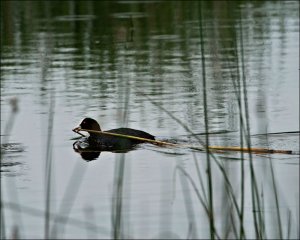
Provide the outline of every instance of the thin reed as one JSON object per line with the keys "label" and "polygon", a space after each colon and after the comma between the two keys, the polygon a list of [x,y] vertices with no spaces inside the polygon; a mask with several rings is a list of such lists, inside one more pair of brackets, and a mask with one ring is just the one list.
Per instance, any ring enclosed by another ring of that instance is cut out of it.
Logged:
{"label": "thin reed", "polygon": [[[9,104],[10,102],[11,108],[10,115],[6,124],[5,129],[2,136],[1,137],[1,144],[5,143],[9,143],[9,138],[17,115],[18,109],[18,99],[16,98],[11,98]],[[2,184],[2,180],[0,183],[1,184],[0,189],[0,233],[1,239],[6,239],[6,233],[5,214],[5,210],[3,202],[3,191],[4,187]],[[16,210],[17,208],[20,212],[20,206],[18,203],[18,199],[15,185],[15,181],[13,181],[14,186],[12,186],[11,191],[11,195],[16,202]],[[3,163],[3,157],[5,154],[1,145],[0,162],[0,166],[2,169]],[[15,218],[15,224],[19,224],[18,223],[20,219],[20,218],[19,216]],[[19,226],[17,225],[16,228],[20,227],[20,224]]]}
{"label": "thin reed", "polygon": [[[202,74],[202,85],[203,103],[204,107],[203,108],[204,114],[203,114],[205,126],[205,132],[209,133],[208,107],[207,101],[207,91],[206,68],[206,64],[205,53],[204,49],[205,49],[203,29],[203,20],[202,13],[201,0],[199,3],[199,33],[201,53],[201,62],[202,66],[201,70]],[[206,158],[207,175],[208,201],[209,216],[210,232],[210,239],[215,239],[215,235],[216,229],[215,230],[214,209],[213,185],[212,179],[213,179],[212,175],[213,175],[212,171],[211,162],[209,151],[210,142],[209,139],[209,135],[207,134],[205,136]]]}

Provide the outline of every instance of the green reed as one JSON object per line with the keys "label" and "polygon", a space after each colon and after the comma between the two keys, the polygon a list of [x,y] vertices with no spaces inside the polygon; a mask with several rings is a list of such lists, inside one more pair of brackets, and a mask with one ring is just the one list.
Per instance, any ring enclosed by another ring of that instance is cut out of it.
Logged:
{"label": "green reed", "polygon": [[[236,53],[237,59],[236,69],[238,78],[235,81],[233,77],[233,84],[235,91],[239,112],[239,133],[241,148],[245,144],[250,149],[252,145],[251,140],[250,129],[249,112],[248,105],[247,80],[245,72],[245,65],[243,39],[242,23],[240,20],[240,57]],[[232,220],[234,234],[236,238],[245,239],[246,237],[244,222],[245,188],[245,183],[244,179],[245,175],[245,153],[241,152],[240,154],[241,164],[240,171],[241,175],[240,194],[241,194],[240,203],[237,200],[238,196],[234,192],[227,172],[225,168],[218,160],[216,156],[207,149],[207,160],[211,157],[216,163],[223,175],[225,183],[225,190],[232,204],[230,211],[230,216]],[[267,238],[264,211],[264,194],[258,189],[257,179],[253,163],[253,155],[249,150],[248,154],[249,160],[249,168],[251,179],[251,192],[253,219],[253,224],[255,231],[256,239],[263,239]],[[205,200],[206,193],[201,194],[197,188],[195,182],[187,172],[181,168],[177,168],[181,171],[191,184],[201,204],[206,210],[210,224],[210,228],[211,240],[215,237],[219,238],[220,236],[214,227],[214,215],[210,216],[213,208],[212,197],[213,198],[210,178],[212,177],[209,163],[208,166],[208,191],[211,195],[208,199],[208,203]],[[278,238],[282,239],[282,226],[279,208],[279,197],[276,188],[276,183],[273,168],[271,163],[270,171],[271,169],[273,188],[275,197],[279,234]],[[208,132],[207,111],[205,71],[205,60],[203,52],[204,46],[201,47],[202,57],[203,94],[205,126],[206,132]],[[171,113],[142,93],[150,102],[166,113],[194,137],[193,133],[186,124],[185,124]],[[201,140],[196,138],[203,146],[208,146],[209,141],[207,133],[205,143]],[[233,209],[235,209],[239,221],[235,224]],[[201,23],[201,14],[200,17],[200,38],[203,39]],[[197,175],[201,176],[199,169],[196,164]],[[202,192],[204,192],[202,183],[199,176],[199,181],[202,188]],[[203,45],[203,40],[199,40],[202,44]],[[236,44],[236,51],[237,49],[237,42]]]}
{"label": "green reed", "polygon": [[[116,239],[120,239],[124,238],[124,223],[125,221],[123,212],[124,210],[124,205],[123,201],[124,193],[125,169],[126,165],[126,157],[124,152],[120,155],[116,155],[115,167],[114,172],[114,179],[112,199],[111,212],[111,225],[112,229],[111,238]],[[122,106],[123,112],[121,120],[121,124],[124,126],[128,126],[129,116],[129,109],[130,95],[131,97],[130,91],[129,78],[123,79],[121,76],[121,84],[125,82],[126,90],[124,96],[119,96],[125,98],[119,102],[124,102],[124,106]],[[124,72],[127,70],[125,68]]]}
{"label": "green reed", "polygon": [[[9,137],[14,125],[15,120],[19,109],[18,106],[18,99],[16,98],[12,98],[14,99],[10,99],[10,101],[11,111],[7,122],[2,136],[1,137],[1,144],[5,143],[9,143]],[[0,183],[1,184],[0,189],[0,215],[1,213],[0,220],[0,233],[1,239],[6,239],[5,218],[5,209],[3,203],[3,198],[2,200],[3,195],[2,180]],[[20,212],[20,206],[18,203],[17,191],[15,191],[16,187],[15,186],[15,181],[13,181],[14,186],[12,186],[11,191],[13,196],[11,196],[15,199],[16,203],[16,210],[17,208]],[[3,161],[3,157],[5,154],[1,146],[0,160],[0,164],[1,170],[2,172]],[[19,220],[20,222],[20,217],[19,217],[15,219],[15,220],[16,225]],[[16,229],[19,229],[20,225],[18,226],[17,224]]]}
{"label": "green reed", "polygon": [[[253,214],[254,224],[256,232],[256,238],[259,239],[265,238],[265,232],[264,223],[262,217],[262,213],[260,205],[261,205],[259,197],[259,192],[253,163],[253,159],[252,152],[250,151],[248,152],[250,164],[251,182],[251,192],[252,200]],[[240,13],[239,22],[240,44],[240,51],[241,55],[240,59],[241,63],[241,72],[242,70],[241,79],[242,79],[241,83],[243,91],[244,106],[245,126],[246,135],[245,136],[247,147],[251,149],[252,143],[251,145],[250,123],[249,118],[248,99],[247,88],[247,84],[245,70],[244,48],[243,41],[243,27]]]}
{"label": "green reed", "polygon": [[111,219],[112,225],[112,238],[115,239],[122,239],[123,237],[123,230],[124,232],[123,225],[123,192],[124,180],[125,160],[125,153],[121,154],[120,158],[116,158],[115,170],[114,177],[115,175],[114,185],[114,189],[112,197],[112,204],[111,213],[112,221]]}
{"label": "green reed", "polygon": [[44,221],[45,233],[44,238],[49,240],[50,236],[50,219],[51,203],[50,198],[52,193],[51,189],[52,185],[52,170],[53,166],[52,153],[52,147],[53,129],[54,109],[54,98],[52,93],[51,95],[51,99],[49,109],[48,128],[47,141],[46,145],[47,145],[46,155],[45,176],[45,189],[46,193],[45,198],[45,219],[44,217],[45,223]]}
{"label": "green reed", "polygon": [[[205,54],[204,38],[203,29],[203,20],[202,13],[201,0],[199,3],[199,33],[201,53],[201,58],[202,70],[201,68],[202,76],[202,89],[203,97],[204,113],[205,133],[209,133],[208,109],[207,104],[207,90],[206,81],[207,83],[206,77]],[[211,161],[209,151],[209,135],[207,134],[205,135],[206,157],[207,172],[208,186],[208,192],[209,214],[210,234],[210,238],[213,239],[215,238],[215,225],[214,218],[213,191],[212,174]]]}

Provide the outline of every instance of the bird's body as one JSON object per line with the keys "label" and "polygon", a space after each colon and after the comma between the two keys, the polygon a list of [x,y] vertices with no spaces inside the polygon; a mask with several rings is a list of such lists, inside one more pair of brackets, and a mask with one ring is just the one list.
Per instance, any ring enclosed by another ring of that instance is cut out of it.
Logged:
{"label": "bird's body", "polygon": [[[106,151],[125,150],[130,149],[138,144],[146,141],[141,140],[128,138],[119,136],[113,136],[108,134],[110,133],[143,138],[152,140],[156,140],[154,136],[148,133],[143,131],[130,128],[118,128],[116,129],[112,129],[107,131],[103,131],[103,134],[99,133],[95,133],[89,132],[90,136],[77,142],[82,143],[75,147],[80,147],[84,146],[90,149],[96,149],[100,151]],[[102,132],[100,126],[96,120],[89,118],[85,118],[81,123],[78,128],[76,128],[77,131],[83,129],[89,130],[93,130],[98,132]]]}

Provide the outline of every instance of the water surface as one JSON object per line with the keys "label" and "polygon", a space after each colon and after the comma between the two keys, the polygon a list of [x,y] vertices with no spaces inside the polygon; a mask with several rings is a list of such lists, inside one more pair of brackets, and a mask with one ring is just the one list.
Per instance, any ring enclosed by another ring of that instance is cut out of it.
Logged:
{"label": "water surface", "polygon": [[[6,1],[1,4],[1,137],[4,148],[1,166],[2,200],[4,204],[5,235],[11,237],[17,227],[20,238],[42,238],[48,236],[63,238],[113,238],[119,229],[122,237],[135,238],[210,238],[209,220],[194,188],[207,196],[207,156],[205,152],[197,152],[185,148],[167,149],[145,144],[125,154],[104,152],[94,161],[84,161],[72,148],[75,135],[71,130],[86,116],[97,119],[104,130],[120,127],[129,127],[144,130],[162,139],[176,140],[180,143],[200,145],[199,141],[169,115],[162,107],[182,122],[205,143],[205,115],[206,111],[209,132],[224,131],[228,133],[210,135],[210,145],[240,146],[240,113],[238,101],[246,102],[252,145],[256,147],[266,147],[299,151],[299,5],[298,1],[226,2],[166,2],[153,1],[139,2],[132,1],[112,2],[40,2]],[[263,205],[267,238],[279,237],[275,198],[271,170],[274,169],[284,237],[295,238],[300,235],[297,226],[299,207],[299,155],[264,155],[254,154],[252,158]],[[236,236],[230,219],[231,205],[226,196],[224,177],[215,161],[211,157],[214,214],[217,232],[221,238]],[[241,198],[241,153],[213,153],[218,162],[224,166],[239,202]],[[244,221],[247,238],[255,237],[252,212],[250,164],[249,156],[245,153],[245,188]],[[18,112],[12,113],[11,99],[17,99]],[[48,204],[51,214],[48,226],[45,211]],[[203,79],[203,58],[205,62],[205,87]],[[47,198],[47,183],[51,182],[50,193]],[[244,86],[239,97],[238,83]],[[242,119],[248,119],[243,107]],[[204,191],[198,176],[203,180]],[[51,178],[46,174],[51,168]],[[69,216],[62,219],[57,216]]]}

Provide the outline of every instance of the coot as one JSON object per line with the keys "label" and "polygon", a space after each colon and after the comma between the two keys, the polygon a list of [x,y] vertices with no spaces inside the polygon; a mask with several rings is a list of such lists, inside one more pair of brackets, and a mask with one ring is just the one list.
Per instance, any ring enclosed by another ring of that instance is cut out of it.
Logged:
{"label": "coot", "polygon": [[[103,134],[93,133],[89,133],[89,137],[81,139],[73,144],[74,148],[86,148],[93,149],[101,151],[109,151],[130,149],[138,144],[146,141],[141,140],[126,138],[122,137]],[[112,133],[132,136],[151,140],[155,140],[154,136],[146,132],[139,130],[128,128],[116,128],[118,129],[113,129],[106,131],[102,131],[105,133]],[[84,118],[80,124],[77,128],[73,129],[74,132],[78,131],[82,129],[101,131],[99,123],[95,120],[91,118]]]}

